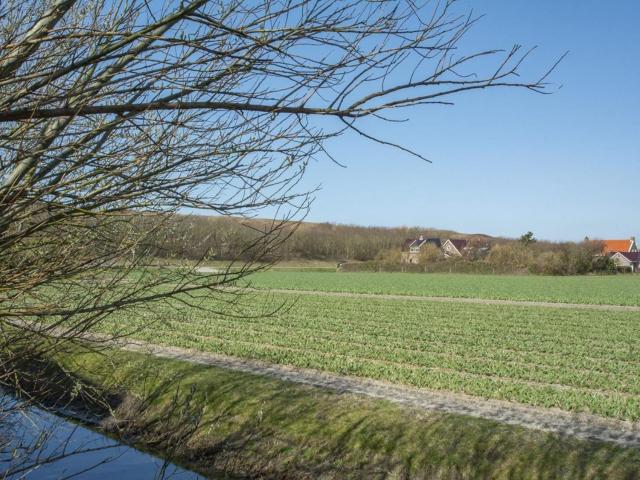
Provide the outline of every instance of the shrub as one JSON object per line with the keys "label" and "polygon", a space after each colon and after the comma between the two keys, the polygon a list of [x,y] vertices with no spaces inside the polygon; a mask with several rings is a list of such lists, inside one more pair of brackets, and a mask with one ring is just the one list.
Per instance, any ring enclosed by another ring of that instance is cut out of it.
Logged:
{"label": "shrub", "polygon": [[421,265],[427,265],[443,259],[444,259],[444,255],[441,249],[436,246],[432,244],[427,244],[421,248],[419,257],[418,262]]}
{"label": "shrub", "polygon": [[513,272],[525,270],[530,266],[533,257],[531,250],[521,244],[513,243],[495,245],[490,254],[489,253],[488,261],[496,271],[511,271]]}

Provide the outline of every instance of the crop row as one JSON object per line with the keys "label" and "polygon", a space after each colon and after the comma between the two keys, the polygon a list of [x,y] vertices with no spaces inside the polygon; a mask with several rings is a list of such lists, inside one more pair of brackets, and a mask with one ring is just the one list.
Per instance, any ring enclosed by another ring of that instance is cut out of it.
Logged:
{"label": "crop row", "polygon": [[[248,330],[244,329],[241,342],[321,353],[339,355],[377,362],[397,363],[422,368],[453,371],[474,375],[515,379],[531,382],[563,385],[574,388],[632,394],[636,395],[640,394],[640,385],[637,381],[639,368],[630,367],[614,375],[597,372],[514,361],[495,360],[481,356],[460,355],[371,344],[359,343],[352,338],[332,339],[313,335],[293,338],[287,338],[283,329],[270,329]],[[212,339],[227,342],[237,342],[237,328],[230,327],[224,328],[217,327],[205,332],[190,329],[183,333],[175,329],[155,330],[154,335],[160,334],[171,338],[204,341]]]}
{"label": "crop row", "polygon": [[[230,318],[218,317],[213,321],[208,314],[202,315],[196,309],[176,315],[175,311],[168,312],[169,319],[184,322],[171,328],[196,328],[198,323],[204,323],[207,329],[230,321],[236,330],[243,330],[257,324],[263,329],[275,324],[309,335],[327,332],[332,335],[358,334],[362,336],[361,341],[392,344],[397,343],[417,349],[433,349],[442,344],[447,351],[457,346],[468,348],[484,347],[482,354],[499,352],[525,354],[544,363],[546,357],[555,355],[554,364],[569,366],[567,362],[561,363],[564,357],[582,368],[607,370],[609,365],[640,364],[636,350],[637,321],[635,313],[592,312],[530,308],[458,305],[450,310],[446,305],[428,302],[418,304],[395,301],[364,302],[358,299],[335,299],[302,297],[296,304],[291,314],[267,318]],[[377,312],[378,318],[369,315],[368,309],[373,307]],[[565,328],[569,322],[575,323],[572,331]],[[417,309],[421,313],[420,318],[414,318]],[[255,311],[244,312],[255,316]],[[518,324],[515,331],[512,324]],[[474,313],[473,319],[467,317]]]}
{"label": "crop row", "polygon": [[259,313],[291,300],[291,295],[258,296],[246,301],[234,317],[206,313],[219,307],[214,299],[206,299],[203,309],[163,308],[136,315],[122,313],[104,328],[134,328],[151,325],[135,334],[148,341],[346,374],[362,376],[420,387],[448,390],[486,397],[636,420],[640,419],[640,354],[636,349],[640,335],[640,319],[636,312],[611,312],[508,306],[457,304],[357,298],[300,296],[294,304],[276,315],[259,318]]}
{"label": "crop row", "polygon": [[547,276],[509,276],[487,275],[436,274],[301,272],[268,271],[260,273],[251,277],[250,283],[257,288],[380,294],[396,294],[403,295],[536,301],[593,304],[640,305],[640,276],[634,275],[551,277]]}

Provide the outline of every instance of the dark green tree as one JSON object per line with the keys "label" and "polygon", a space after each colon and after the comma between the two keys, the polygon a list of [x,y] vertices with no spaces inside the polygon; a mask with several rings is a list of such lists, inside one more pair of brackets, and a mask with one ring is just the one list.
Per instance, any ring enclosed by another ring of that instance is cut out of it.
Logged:
{"label": "dark green tree", "polygon": [[537,240],[534,236],[533,232],[529,231],[528,232],[524,234],[520,237],[520,241],[523,245],[527,246],[533,243],[537,242]]}

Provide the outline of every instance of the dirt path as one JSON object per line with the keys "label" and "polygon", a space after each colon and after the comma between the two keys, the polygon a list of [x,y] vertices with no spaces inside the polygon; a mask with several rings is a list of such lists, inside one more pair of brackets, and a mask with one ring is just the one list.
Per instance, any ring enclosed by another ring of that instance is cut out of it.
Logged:
{"label": "dirt path", "polygon": [[194,363],[214,366],[254,374],[270,376],[282,380],[324,388],[342,393],[362,395],[422,409],[467,415],[519,426],[587,439],[593,439],[628,446],[640,446],[640,422],[632,423],[586,414],[576,414],[555,409],[543,409],[504,401],[490,400],[459,394],[419,389],[354,377],[343,376],[312,370],[265,363],[260,361],[248,360],[181,348],[154,345],[139,341],[129,341],[118,346],[126,350],[147,353],[160,357],[183,360]]}
{"label": "dirt path", "polygon": [[325,291],[302,290],[286,289],[256,289],[252,288],[247,290],[258,292],[262,291],[271,293],[339,297],[397,300],[443,302],[449,303],[451,302],[477,304],[492,305],[507,305],[541,307],[572,309],[603,310],[604,311],[621,311],[640,312],[640,306],[609,305],[605,304],[587,304],[517,300],[487,299],[478,298],[456,297],[426,296],[390,294],[379,294]]}

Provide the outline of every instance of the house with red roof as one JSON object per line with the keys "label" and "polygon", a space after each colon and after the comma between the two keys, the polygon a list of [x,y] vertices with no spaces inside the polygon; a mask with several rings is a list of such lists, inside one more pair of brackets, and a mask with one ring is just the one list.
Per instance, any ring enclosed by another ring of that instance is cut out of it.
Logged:
{"label": "house with red roof", "polygon": [[640,253],[634,236],[629,239],[623,240],[602,240],[603,250],[603,255],[609,256],[618,268],[625,269],[635,272],[640,272]]}
{"label": "house with red roof", "polygon": [[638,252],[638,248],[637,246],[635,237],[631,237],[630,239],[620,240],[603,240],[603,254],[608,255],[613,254],[617,252]]}

